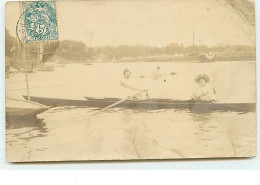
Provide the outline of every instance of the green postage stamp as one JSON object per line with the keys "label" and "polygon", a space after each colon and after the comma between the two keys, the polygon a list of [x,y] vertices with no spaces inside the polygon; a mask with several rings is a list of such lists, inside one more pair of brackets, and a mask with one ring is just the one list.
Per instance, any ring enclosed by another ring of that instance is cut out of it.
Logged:
{"label": "green postage stamp", "polygon": [[56,12],[55,1],[36,1],[32,2],[22,2],[23,15],[24,23],[24,38],[26,43],[44,41],[57,40],[58,38],[58,32],[57,23]]}

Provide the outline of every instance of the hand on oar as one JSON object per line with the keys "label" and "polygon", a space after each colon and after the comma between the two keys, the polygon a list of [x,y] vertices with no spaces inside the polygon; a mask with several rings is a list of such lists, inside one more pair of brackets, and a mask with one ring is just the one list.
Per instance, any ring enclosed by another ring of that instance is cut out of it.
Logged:
{"label": "hand on oar", "polygon": [[117,102],[106,107],[90,115],[89,114],[89,118],[91,116],[93,116],[101,112],[113,107],[131,98],[132,97],[134,97],[143,92],[145,91],[140,91],[142,92],[139,92],[131,96],[129,96],[126,98],[122,99]]}
{"label": "hand on oar", "polygon": [[172,73],[162,74],[150,75],[146,76],[142,75],[138,77],[140,78],[151,77],[160,76],[171,75],[175,75],[178,73],[174,72],[170,72]]}

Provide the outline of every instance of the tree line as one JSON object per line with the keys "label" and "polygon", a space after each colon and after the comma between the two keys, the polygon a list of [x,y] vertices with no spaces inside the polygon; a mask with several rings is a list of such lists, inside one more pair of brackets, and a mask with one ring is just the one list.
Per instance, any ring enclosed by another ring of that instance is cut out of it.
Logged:
{"label": "tree line", "polygon": [[220,45],[212,47],[208,47],[207,45],[203,45],[185,46],[182,44],[174,43],[170,43],[169,45],[162,47],[157,47],[141,45],[135,45],[131,46],[127,45],[123,45],[114,47],[113,46],[91,47],[87,47],[84,42],[78,41],[72,41],[66,40],[64,41],[60,41],[59,47],[56,54],[61,58],[65,60],[73,60],[77,61],[82,60],[92,60],[102,58],[106,60],[115,60],[123,58],[131,58],[156,56],[169,55],[183,55],[189,53],[206,53],[210,52],[214,53],[225,52],[254,52],[255,48],[250,46],[238,45]]}
{"label": "tree line", "polygon": [[[156,56],[167,55],[183,55],[189,53],[205,53],[210,52],[214,53],[227,52],[255,52],[255,47],[242,45],[225,45],[221,44],[213,47],[210,47],[204,44],[191,46],[185,46],[182,44],[175,43],[171,43],[167,45],[162,47],[158,47],[141,45],[128,45],[112,46],[88,47],[84,42],[80,41],[66,40],[60,41],[43,42],[42,46],[44,53],[44,62],[46,61],[54,55],[58,58],[66,61],[78,61],[97,60],[101,58],[107,60],[117,60],[123,58],[131,58]],[[17,57],[17,52],[19,44],[16,38],[11,36],[7,28],[5,37],[6,43],[6,47],[5,51],[7,56],[12,58]],[[31,58],[37,59],[37,52],[30,52],[31,51],[38,51],[39,47],[39,44],[29,44],[26,48],[30,53]]]}

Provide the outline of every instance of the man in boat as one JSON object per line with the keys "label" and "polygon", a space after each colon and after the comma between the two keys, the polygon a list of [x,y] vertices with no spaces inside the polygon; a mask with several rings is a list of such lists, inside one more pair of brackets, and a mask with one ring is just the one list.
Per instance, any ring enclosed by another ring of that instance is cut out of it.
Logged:
{"label": "man in boat", "polygon": [[[130,98],[137,99],[146,99],[147,97],[147,91],[146,89],[142,89],[138,88],[133,85],[131,77],[131,73],[129,69],[125,68],[123,73],[123,77],[120,81],[121,86],[123,86],[126,94],[128,96],[130,96]],[[138,93],[139,92],[141,93]]]}
{"label": "man in boat", "polygon": [[151,77],[155,80],[161,79],[162,76],[172,75],[176,75],[177,73],[176,72],[166,73],[161,73],[161,69],[160,71],[161,67],[159,66],[157,66],[155,70],[152,74],[153,75],[146,75],[148,76],[141,75],[139,78]]}
{"label": "man in boat", "polygon": [[209,82],[209,77],[205,74],[200,74],[195,77],[195,82],[198,83],[198,86],[195,92],[193,93],[192,98],[192,99],[196,100],[209,101],[213,101],[215,100],[215,96],[216,92],[214,88],[213,88],[208,84]]}
{"label": "man in boat", "polygon": [[157,80],[161,78],[162,76],[160,69],[160,66],[157,66],[156,70],[152,73],[154,74],[152,75],[154,80]]}

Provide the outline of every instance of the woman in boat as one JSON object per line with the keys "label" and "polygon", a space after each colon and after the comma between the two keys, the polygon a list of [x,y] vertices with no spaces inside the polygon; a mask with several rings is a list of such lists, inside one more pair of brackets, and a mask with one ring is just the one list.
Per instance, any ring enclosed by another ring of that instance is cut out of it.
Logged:
{"label": "woman in boat", "polygon": [[192,99],[196,100],[209,101],[214,101],[215,99],[215,93],[216,95],[215,89],[211,87],[208,83],[209,83],[209,77],[205,74],[199,74],[201,75],[197,75],[195,79],[195,82],[198,83],[198,86],[195,92],[193,93],[192,98]]}
{"label": "woman in boat", "polygon": [[[129,96],[134,99],[143,99],[147,98],[147,94],[147,90],[146,89],[142,89],[135,87],[132,83],[131,74],[130,70],[126,68],[123,73],[123,77],[120,81],[121,86],[125,87],[124,88],[124,92],[125,90],[124,94],[126,94],[126,96]],[[139,90],[139,92],[141,93],[137,94]],[[146,95],[146,96],[144,96],[144,92]]]}

